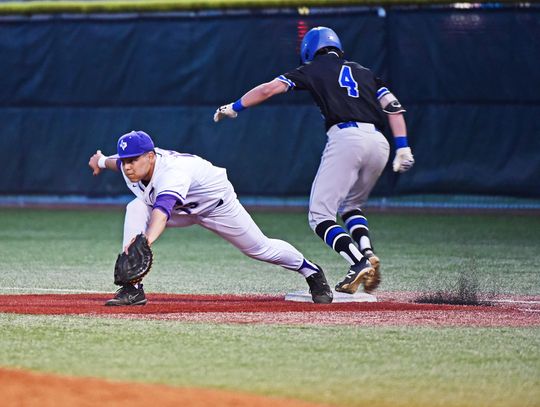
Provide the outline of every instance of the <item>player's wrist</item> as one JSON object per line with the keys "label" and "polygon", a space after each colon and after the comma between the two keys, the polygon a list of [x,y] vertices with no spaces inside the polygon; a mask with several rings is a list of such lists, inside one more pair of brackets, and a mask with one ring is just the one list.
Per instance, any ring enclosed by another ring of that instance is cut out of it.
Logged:
{"label": "player's wrist", "polygon": [[232,104],[232,109],[237,113],[242,111],[246,109],[246,108],[242,103],[241,99],[238,99],[237,101]]}
{"label": "player's wrist", "polygon": [[103,155],[98,159],[98,160],[97,164],[99,168],[104,169],[106,168],[106,160],[110,157]]}
{"label": "player's wrist", "polygon": [[396,149],[397,151],[397,149],[409,147],[408,142],[407,136],[405,135],[394,136],[394,141]]}

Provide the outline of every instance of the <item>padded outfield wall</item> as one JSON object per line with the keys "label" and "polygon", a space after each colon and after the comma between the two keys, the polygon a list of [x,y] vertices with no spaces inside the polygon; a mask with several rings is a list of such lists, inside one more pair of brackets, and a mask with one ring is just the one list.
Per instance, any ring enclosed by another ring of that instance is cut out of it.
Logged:
{"label": "padded outfield wall", "polygon": [[147,130],[161,147],[198,154],[226,168],[239,194],[265,196],[307,196],[326,139],[320,114],[307,94],[292,92],[242,113],[240,119],[214,124],[211,118],[216,107],[234,100],[255,85],[297,66],[299,38],[305,30],[318,25],[331,26],[340,36],[348,57],[365,65],[384,78],[408,110],[406,117],[417,164],[410,172],[397,178],[388,168],[373,193],[379,196],[416,193],[483,194],[540,197],[540,8],[499,7],[478,9],[432,8],[352,8],[312,9],[309,15],[300,15],[296,9],[216,11],[156,14],[0,16],[0,147],[5,167],[0,182],[0,194],[75,194],[91,196],[127,194],[117,174],[93,178],[87,166],[88,158],[98,148],[113,154],[117,137],[133,129]]}

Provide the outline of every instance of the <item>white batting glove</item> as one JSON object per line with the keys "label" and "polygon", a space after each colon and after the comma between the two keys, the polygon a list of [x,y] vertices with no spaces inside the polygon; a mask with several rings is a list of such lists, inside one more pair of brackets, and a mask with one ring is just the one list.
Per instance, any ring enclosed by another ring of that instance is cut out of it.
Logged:
{"label": "white batting glove", "polygon": [[216,111],[214,115],[214,122],[218,122],[221,120],[226,117],[233,119],[237,117],[238,113],[232,109],[233,104],[231,103],[226,105],[219,107]]}
{"label": "white batting glove", "polygon": [[393,163],[393,171],[402,173],[410,170],[413,166],[415,161],[411,151],[410,147],[404,147],[396,150],[396,154]]}

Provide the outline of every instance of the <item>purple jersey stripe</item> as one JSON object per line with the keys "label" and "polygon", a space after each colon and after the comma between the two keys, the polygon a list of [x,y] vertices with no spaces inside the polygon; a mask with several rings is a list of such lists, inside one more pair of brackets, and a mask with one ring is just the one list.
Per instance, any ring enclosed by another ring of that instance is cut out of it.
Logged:
{"label": "purple jersey stripe", "polygon": [[169,195],[174,196],[178,199],[182,200],[183,201],[185,199],[181,194],[176,191],[170,190],[164,190],[159,193],[158,197],[162,195]]}
{"label": "purple jersey stripe", "polygon": [[156,199],[153,209],[158,209],[162,211],[166,214],[168,219],[169,219],[173,208],[178,202],[181,203],[183,202],[176,197],[176,196],[168,194],[160,194]]}

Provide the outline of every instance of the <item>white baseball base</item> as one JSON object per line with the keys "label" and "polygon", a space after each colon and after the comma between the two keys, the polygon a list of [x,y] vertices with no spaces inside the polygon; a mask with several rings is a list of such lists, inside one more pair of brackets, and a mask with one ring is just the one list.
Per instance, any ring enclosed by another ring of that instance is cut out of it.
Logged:
{"label": "white baseball base", "polygon": [[[338,292],[332,289],[333,295],[333,303],[363,302],[377,302],[377,298],[373,295],[362,292],[358,292],[354,294],[349,294]],[[311,295],[307,290],[301,291],[291,292],[285,295],[285,301],[304,302],[313,302]]]}

